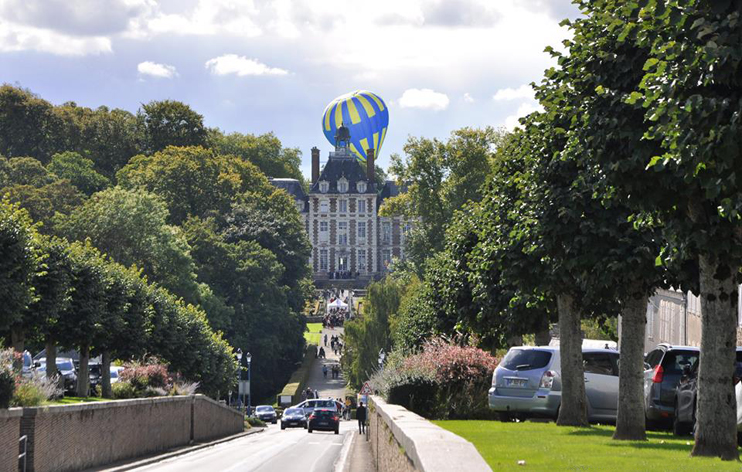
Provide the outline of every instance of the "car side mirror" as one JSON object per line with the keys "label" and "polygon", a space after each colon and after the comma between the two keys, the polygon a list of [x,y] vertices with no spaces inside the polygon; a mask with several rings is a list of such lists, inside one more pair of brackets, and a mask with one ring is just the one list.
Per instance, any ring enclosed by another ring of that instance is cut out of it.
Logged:
{"label": "car side mirror", "polygon": [[644,370],[650,370],[652,369],[651,365],[646,362],[644,362]]}

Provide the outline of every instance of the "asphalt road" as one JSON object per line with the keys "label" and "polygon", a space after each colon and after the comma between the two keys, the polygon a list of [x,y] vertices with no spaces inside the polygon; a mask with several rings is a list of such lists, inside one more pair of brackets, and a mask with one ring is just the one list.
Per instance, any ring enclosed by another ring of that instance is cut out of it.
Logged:
{"label": "asphalt road", "polygon": [[344,442],[350,439],[349,434],[358,434],[355,422],[342,421],[340,434],[336,435],[332,432],[314,432],[310,434],[304,428],[291,428],[281,431],[279,425],[269,425],[266,431],[220,444],[133,470],[139,471],[178,472],[199,472],[203,471],[238,472],[331,472],[335,463],[340,457]]}

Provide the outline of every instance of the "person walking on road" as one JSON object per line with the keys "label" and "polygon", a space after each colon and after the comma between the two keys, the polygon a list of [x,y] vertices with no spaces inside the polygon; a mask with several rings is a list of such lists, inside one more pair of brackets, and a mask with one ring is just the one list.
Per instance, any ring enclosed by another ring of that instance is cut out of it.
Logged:
{"label": "person walking on road", "polygon": [[327,342],[328,338],[326,333],[325,332],[324,339],[324,346],[327,346]]}
{"label": "person walking on road", "polygon": [[358,407],[356,411],[356,415],[357,417],[359,429],[359,434],[365,433],[366,429],[366,415],[367,411],[365,406],[364,406],[363,402],[360,402]]}
{"label": "person walking on road", "polygon": [[322,369],[323,375],[326,380],[327,375],[327,371],[328,371],[327,367],[324,363],[322,367]]}

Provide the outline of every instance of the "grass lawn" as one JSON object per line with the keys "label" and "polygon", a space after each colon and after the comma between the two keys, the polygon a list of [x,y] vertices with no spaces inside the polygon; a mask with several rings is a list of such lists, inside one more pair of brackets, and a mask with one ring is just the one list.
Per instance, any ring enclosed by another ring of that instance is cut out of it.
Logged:
{"label": "grass lawn", "polygon": [[312,344],[319,345],[321,337],[322,325],[321,323],[307,323],[307,330],[304,334],[305,339],[308,344]]}
{"label": "grass lawn", "polygon": [[98,397],[75,397],[67,396],[62,398],[48,402],[49,405],[64,405],[80,403],[102,401],[111,400],[107,399]]}
{"label": "grass lawn", "polygon": [[[498,471],[508,470],[577,471],[711,471],[742,470],[740,462],[727,462],[712,458],[690,458],[693,437],[677,437],[665,432],[648,432],[648,442],[637,442],[615,441],[611,439],[614,426],[595,426],[588,428],[557,427],[554,423],[504,423],[493,421],[435,421],[434,423],[472,442],[493,470]],[[518,466],[519,460],[525,460],[525,466]]]}

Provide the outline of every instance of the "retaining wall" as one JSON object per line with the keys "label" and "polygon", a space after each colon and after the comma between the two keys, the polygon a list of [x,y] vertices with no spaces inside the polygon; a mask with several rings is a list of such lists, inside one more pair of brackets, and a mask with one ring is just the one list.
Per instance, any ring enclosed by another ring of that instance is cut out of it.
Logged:
{"label": "retaining wall", "polygon": [[20,428],[21,419],[23,408],[0,409],[0,471],[14,471],[18,470],[18,463]]}
{"label": "retaining wall", "polygon": [[28,435],[28,471],[44,472],[49,471],[62,472],[85,469],[163,451],[193,442],[235,434],[243,430],[242,417],[240,413],[201,395],[96,402],[82,404],[24,408],[20,424],[20,433]]}
{"label": "retaining wall", "polygon": [[440,472],[456,470],[464,470],[469,472],[492,471],[472,443],[432,423],[398,405],[388,404],[379,397],[370,395],[368,412],[372,451],[379,472],[402,472],[413,471]]}

